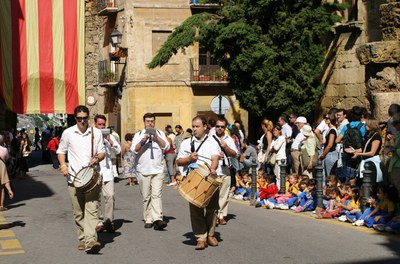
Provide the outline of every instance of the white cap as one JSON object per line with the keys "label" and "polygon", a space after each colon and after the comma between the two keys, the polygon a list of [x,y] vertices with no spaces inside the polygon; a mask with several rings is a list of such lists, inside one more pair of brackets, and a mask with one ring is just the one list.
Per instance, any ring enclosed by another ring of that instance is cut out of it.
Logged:
{"label": "white cap", "polygon": [[307,119],[305,118],[306,117],[301,116],[297,117],[296,122],[297,123],[307,123]]}
{"label": "white cap", "polygon": [[301,130],[300,130],[303,135],[306,136],[311,136],[312,134],[312,130],[311,126],[307,125],[304,125],[302,129],[301,127]]}

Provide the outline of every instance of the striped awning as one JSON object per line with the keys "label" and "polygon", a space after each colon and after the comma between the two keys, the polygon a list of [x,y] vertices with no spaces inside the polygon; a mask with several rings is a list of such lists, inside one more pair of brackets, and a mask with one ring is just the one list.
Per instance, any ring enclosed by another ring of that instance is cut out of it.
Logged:
{"label": "striped awning", "polygon": [[23,114],[46,113],[65,113],[72,114],[75,107],[85,102],[84,38],[84,23],[85,1],[81,0],[0,0],[0,97],[12,111]]}

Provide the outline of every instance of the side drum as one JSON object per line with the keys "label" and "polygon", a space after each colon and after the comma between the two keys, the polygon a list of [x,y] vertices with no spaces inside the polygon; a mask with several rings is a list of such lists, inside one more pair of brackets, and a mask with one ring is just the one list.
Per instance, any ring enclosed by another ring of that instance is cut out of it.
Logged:
{"label": "side drum", "polygon": [[178,190],[181,195],[184,198],[192,204],[200,208],[206,207],[210,201],[211,198],[216,191],[219,187],[221,183],[221,179],[211,177],[209,168],[205,165],[199,163],[199,168],[194,169],[190,171],[188,175],[184,178],[183,182],[179,185]]}
{"label": "side drum", "polygon": [[96,172],[93,168],[88,166],[81,169],[77,174],[74,181],[74,185],[77,190],[80,191],[84,193],[88,193],[95,189],[101,183],[102,179],[100,173]]}

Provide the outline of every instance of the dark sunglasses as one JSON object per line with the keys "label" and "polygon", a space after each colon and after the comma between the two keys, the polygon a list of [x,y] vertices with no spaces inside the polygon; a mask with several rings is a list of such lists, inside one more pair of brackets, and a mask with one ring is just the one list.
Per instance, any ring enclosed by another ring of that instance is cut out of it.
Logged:
{"label": "dark sunglasses", "polygon": [[225,128],[225,126],[220,126],[216,125],[216,128]]}
{"label": "dark sunglasses", "polygon": [[89,118],[88,116],[84,117],[75,117],[76,121],[79,122],[86,122],[90,119]]}

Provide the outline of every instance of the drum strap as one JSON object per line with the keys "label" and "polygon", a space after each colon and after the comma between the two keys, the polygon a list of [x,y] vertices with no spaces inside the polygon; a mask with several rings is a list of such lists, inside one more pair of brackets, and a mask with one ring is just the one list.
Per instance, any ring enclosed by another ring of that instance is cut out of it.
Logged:
{"label": "drum strap", "polygon": [[[223,148],[222,147],[219,140],[216,136],[217,135],[213,135],[213,137],[216,141],[218,144],[220,148],[223,152],[226,158],[227,156],[228,160],[228,166],[230,167],[228,155],[225,149]],[[222,161],[222,165],[225,166],[226,166],[225,159],[225,157]]]}
{"label": "drum strap", "polygon": [[91,157],[94,157],[94,134],[93,127],[91,127]]}
{"label": "drum strap", "polygon": [[207,135],[202,142],[200,144],[196,150],[195,149],[194,142],[192,138],[191,141],[191,145],[190,143],[191,147],[191,151],[192,153],[194,152],[198,152],[200,148],[207,139],[208,137]]}

